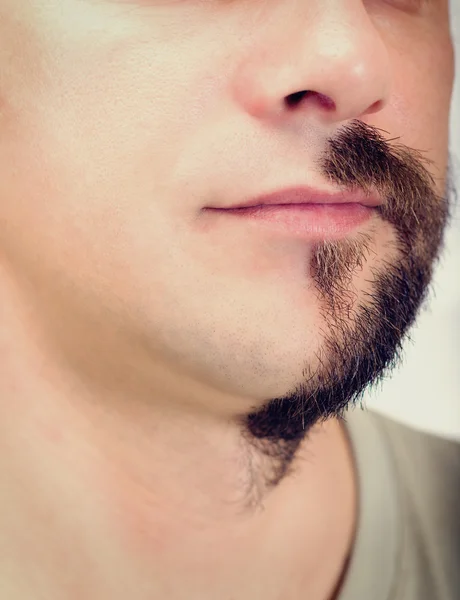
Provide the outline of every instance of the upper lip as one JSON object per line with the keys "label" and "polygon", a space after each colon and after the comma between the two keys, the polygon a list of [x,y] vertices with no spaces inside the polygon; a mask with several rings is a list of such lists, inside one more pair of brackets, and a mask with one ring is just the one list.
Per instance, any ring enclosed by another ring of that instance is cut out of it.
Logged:
{"label": "upper lip", "polygon": [[355,191],[325,192],[306,187],[291,187],[259,196],[254,198],[234,205],[222,207],[215,207],[221,209],[232,209],[253,207],[267,205],[313,204],[341,204],[348,203],[359,204],[369,207],[376,207],[383,204],[382,198],[376,193],[367,193],[361,190]]}

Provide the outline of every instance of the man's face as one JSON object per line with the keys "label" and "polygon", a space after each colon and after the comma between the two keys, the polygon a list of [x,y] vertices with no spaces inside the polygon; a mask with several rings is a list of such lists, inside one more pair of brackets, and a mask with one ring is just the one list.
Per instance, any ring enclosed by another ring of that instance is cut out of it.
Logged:
{"label": "man's face", "polygon": [[[28,282],[31,301],[42,303],[42,317],[49,335],[80,353],[104,361],[103,339],[115,357],[111,339],[129,340],[132,348],[165,367],[166,391],[183,376],[213,390],[214,400],[231,413],[235,407],[261,409],[270,398],[297,399],[294,412],[305,403],[312,407],[309,422],[337,410],[388,364],[422,297],[439,244],[445,216],[444,191],[448,150],[448,118],[453,70],[447,0],[231,0],[0,0],[0,241],[2,254],[16,276]],[[299,238],[267,231],[260,224],[203,209],[235,205],[258,195],[293,186],[306,186],[332,192],[352,186],[369,187],[383,195],[385,206],[348,234],[335,239]],[[423,152],[410,162],[410,154],[389,160],[396,143]],[[366,353],[366,372],[352,379]],[[253,431],[264,438],[254,413]],[[390,144],[376,141],[374,126]],[[329,401],[314,395],[327,388]],[[79,322],[71,337],[62,332]],[[397,278],[410,277],[408,290]],[[341,135],[336,150],[329,143]],[[395,299],[382,297],[390,289]],[[191,387],[183,386],[185,400]]]}

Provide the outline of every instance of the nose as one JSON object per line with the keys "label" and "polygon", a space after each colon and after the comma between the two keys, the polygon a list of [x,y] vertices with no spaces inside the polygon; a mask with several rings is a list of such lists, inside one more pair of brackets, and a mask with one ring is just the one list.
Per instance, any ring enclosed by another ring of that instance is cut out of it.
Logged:
{"label": "nose", "polygon": [[388,50],[361,0],[310,0],[307,14],[294,13],[291,6],[291,18],[282,26],[272,27],[268,23],[246,53],[236,74],[235,85],[235,95],[237,100],[250,115],[262,119],[275,119],[284,118],[293,112],[313,115],[327,123],[337,123],[352,119],[358,119],[381,110],[388,102],[391,80],[391,71]]}

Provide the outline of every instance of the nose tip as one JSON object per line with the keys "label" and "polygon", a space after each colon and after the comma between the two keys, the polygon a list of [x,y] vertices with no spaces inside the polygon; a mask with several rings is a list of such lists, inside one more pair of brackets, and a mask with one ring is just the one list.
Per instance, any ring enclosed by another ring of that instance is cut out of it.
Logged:
{"label": "nose tip", "polygon": [[[316,82],[312,77],[311,84],[312,89],[295,92],[287,95],[284,100],[286,108],[291,111],[305,110],[309,108],[321,113],[321,120],[330,122],[335,121],[340,122],[363,117],[379,112],[388,103],[390,88],[387,81],[374,72],[366,72],[368,66],[361,64],[350,70],[347,77],[348,85],[340,84],[340,82],[332,78],[328,81]],[[347,67],[337,69],[337,77],[343,77]]]}
{"label": "nose tip", "polygon": [[[295,44],[292,39],[286,39],[281,43],[271,43],[253,54],[244,67],[245,76],[239,87],[239,98],[250,115],[261,118],[296,113],[314,112],[320,119],[329,123],[358,119],[381,110],[388,104],[391,88],[391,69],[388,50],[366,12],[357,15],[341,14],[341,19],[336,18],[311,25],[311,35],[299,29],[301,43]],[[267,47],[276,49],[276,53],[267,55]]]}
{"label": "nose tip", "polygon": [[[372,42],[356,45],[356,41],[346,49],[342,48],[339,56],[323,56],[319,59],[322,69],[311,73],[311,87],[315,91],[322,109],[322,118],[331,121],[343,121],[360,118],[381,111],[389,100],[391,86],[390,75],[390,67],[388,53],[381,40],[373,38]],[[306,97],[307,103],[313,101],[315,94],[310,94],[310,101]]]}

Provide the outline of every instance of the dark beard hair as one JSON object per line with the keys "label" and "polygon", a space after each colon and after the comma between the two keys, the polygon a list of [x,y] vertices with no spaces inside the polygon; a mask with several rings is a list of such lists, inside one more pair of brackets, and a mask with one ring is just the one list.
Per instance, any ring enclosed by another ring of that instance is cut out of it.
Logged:
{"label": "dark beard hair", "polygon": [[350,286],[353,275],[370,253],[371,236],[361,235],[352,240],[326,241],[316,245],[310,267],[320,304],[324,328],[324,343],[317,357],[319,366],[314,372],[307,366],[304,371],[304,381],[290,394],[270,401],[242,419],[242,434],[258,464],[263,466],[264,487],[269,488],[277,485],[289,473],[299,446],[313,426],[332,417],[342,418],[345,409],[360,400],[366,387],[383,379],[399,361],[404,340],[428,292],[434,266],[442,246],[443,234],[449,215],[448,193],[443,198],[436,194],[434,180],[425,166],[429,162],[419,152],[385,139],[379,129],[355,120],[330,141],[318,167],[325,178],[343,187],[369,192],[376,189],[386,201],[377,209],[382,220],[392,224],[395,232],[396,258],[375,272],[370,291],[365,294],[365,303],[358,303]]}

